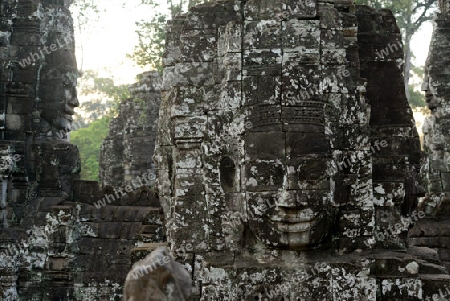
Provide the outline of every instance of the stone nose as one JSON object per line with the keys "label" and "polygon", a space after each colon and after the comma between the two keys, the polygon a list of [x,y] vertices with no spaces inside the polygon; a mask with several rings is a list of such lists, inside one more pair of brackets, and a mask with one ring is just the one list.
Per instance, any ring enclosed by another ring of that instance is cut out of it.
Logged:
{"label": "stone nose", "polygon": [[80,104],[78,99],[76,95],[74,95],[74,96],[69,103],[74,107],[79,107]]}
{"label": "stone nose", "polygon": [[298,209],[296,210],[308,208],[308,204],[307,200],[299,197],[302,193],[302,190],[297,187],[294,189],[292,182],[296,180],[297,176],[297,172],[293,166],[286,166],[284,170],[283,184],[279,192],[279,197],[277,202],[277,206],[282,209],[289,210]]}
{"label": "stone nose", "polygon": [[78,107],[80,104],[77,95],[77,94],[75,87],[72,91],[72,89],[66,89],[65,92],[65,97],[66,103],[72,106],[73,107]]}
{"label": "stone nose", "polygon": [[428,91],[429,89],[429,85],[428,80],[426,80],[422,83],[421,87],[421,91]]}
{"label": "stone nose", "polygon": [[308,208],[308,203],[307,199],[300,198],[299,196],[302,192],[298,190],[285,190],[283,189],[280,193],[280,197],[278,198],[277,205],[278,207],[286,210],[290,210],[294,209],[301,210],[307,208]]}

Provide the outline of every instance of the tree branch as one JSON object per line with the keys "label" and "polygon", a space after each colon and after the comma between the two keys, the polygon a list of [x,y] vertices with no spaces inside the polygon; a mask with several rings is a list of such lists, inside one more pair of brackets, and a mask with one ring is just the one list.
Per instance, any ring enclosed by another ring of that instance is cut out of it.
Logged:
{"label": "tree branch", "polygon": [[424,9],[422,13],[412,24],[413,28],[414,26],[414,31],[412,32],[416,32],[424,22],[428,21],[432,19],[432,16],[426,16],[426,15],[429,10],[433,5],[436,1],[434,0],[429,0],[428,3],[426,3],[423,5]]}

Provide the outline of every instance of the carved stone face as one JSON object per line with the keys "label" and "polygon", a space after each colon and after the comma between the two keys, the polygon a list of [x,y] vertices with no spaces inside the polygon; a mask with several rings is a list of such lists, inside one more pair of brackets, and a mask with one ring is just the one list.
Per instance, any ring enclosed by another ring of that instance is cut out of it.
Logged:
{"label": "carved stone face", "polygon": [[41,136],[48,138],[59,140],[68,140],[66,135],[70,132],[73,119],[72,117],[75,113],[74,109],[79,106],[76,89],[78,73],[76,67],[76,61],[73,53],[67,50],[62,49],[52,53],[46,57],[46,61],[40,73],[40,85],[39,90],[41,118]]}
{"label": "carved stone face", "polygon": [[432,83],[430,82],[430,78],[427,74],[422,85],[422,89],[425,93],[425,99],[427,103],[430,110],[433,111],[439,106],[439,102],[437,98],[433,89]]}
{"label": "carved stone face", "polygon": [[[295,250],[309,248],[323,243],[327,236],[334,218],[331,194],[331,180],[328,174],[330,158],[330,148],[323,131],[323,113],[319,102],[303,102],[302,106],[282,108],[281,120],[275,117],[272,122],[267,123],[267,116],[272,114],[277,115],[280,110],[278,106],[266,107],[256,109],[251,112],[252,128],[247,130],[245,137],[246,153],[245,180],[246,200],[249,219],[249,228],[261,242],[273,247]],[[306,118],[313,118],[315,123],[306,123]],[[307,117],[303,114],[307,111],[313,113]]]}
{"label": "carved stone face", "polygon": [[57,129],[63,129],[69,131],[71,130],[71,124],[73,120],[72,115],[76,114],[75,113],[74,109],[79,106],[76,89],[76,85],[67,78],[63,81],[64,97],[61,103],[62,110],[57,112],[58,114],[55,121],[54,119],[54,124]]}

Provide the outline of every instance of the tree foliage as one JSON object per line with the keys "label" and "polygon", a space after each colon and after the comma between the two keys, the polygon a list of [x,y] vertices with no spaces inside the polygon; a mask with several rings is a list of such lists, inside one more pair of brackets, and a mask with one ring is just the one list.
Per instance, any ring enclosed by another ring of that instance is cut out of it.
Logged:
{"label": "tree foliage", "polygon": [[99,77],[97,73],[91,70],[88,70],[83,72],[79,82],[80,83],[79,94],[85,99],[89,99],[82,102],[81,107],[77,109],[77,114],[73,124],[75,131],[71,133],[71,143],[77,145],[80,151],[81,163],[81,176],[83,180],[98,180],[99,166],[99,154],[101,143],[105,139],[109,132],[109,122],[117,112],[120,102],[125,99],[129,98],[129,94],[128,85],[115,85],[113,79]]}
{"label": "tree foliage", "polygon": [[74,27],[78,32],[77,38],[77,42],[76,46],[80,49],[81,57],[78,57],[79,65],[81,70],[83,70],[83,62],[84,42],[82,37],[86,36],[87,31],[92,33],[92,28],[95,23],[99,20],[99,13],[100,11],[99,4],[101,0],[75,0],[70,7],[70,9],[74,22]]}
{"label": "tree foliage", "polygon": [[75,117],[75,122],[81,119],[86,126],[91,122],[105,116],[113,116],[117,113],[120,103],[125,99],[130,97],[128,85],[115,85],[113,78],[107,78],[99,77],[97,72],[91,70],[83,71],[81,77],[78,81],[78,95],[84,100],[81,105],[77,110],[77,114]]}
{"label": "tree foliage", "polygon": [[365,4],[377,9],[386,8],[390,9],[397,18],[397,23],[401,30],[404,38],[414,35],[425,22],[432,20],[437,4],[438,0],[398,0],[394,1],[388,0],[356,0],[356,4]]}
{"label": "tree foliage", "polygon": [[99,159],[100,149],[103,139],[105,139],[109,131],[109,124],[111,117],[106,116],[91,123],[87,128],[83,128],[71,133],[70,135],[71,143],[75,144],[79,148],[81,160],[81,178],[84,180],[91,180],[98,181],[99,167]]}
{"label": "tree foliage", "polygon": [[139,44],[135,48],[133,54],[127,56],[135,61],[140,66],[145,67],[162,72],[162,59],[165,42],[165,33],[163,24],[165,24],[167,20],[167,16],[161,14],[154,18],[151,22],[141,21],[135,23],[138,28],[137,32],[139,40]]}
{"label": "tree foliage", "polygon": [[[410,94],[409,101],[410,105],[414,108],[421,107],[426,107],[427,105],[425,101],[425,98],[424,93],[417,89],[422,87],[421,86],[409,84],[409,88]],[[425,72],[425,68],[422,66],[416,67],[418,66],[412,66],[411,72],[416,75],[417,78],[421,79],[421,81],[423,81]]]}
{"label": "tree foliage", "polygon": [[136,23],[137,28],[136,32],[139,38],[139,43],[135,48],[133,53],[128,55],[128,57],[134,60],[139,66],[150,69],[157,70],[162,73],[162,58],[164,50],[165,40],[165,29],[167,21],[171,19],[178,14],[184,12],[191,7],[201,3],[208,2],[208,0],[168,0],[167,3],[163,4],[156,0],[142,0],[141,5],[145,6],[153,14],[149,21],[143,20]]}
{"label": "tree foliage", "polygon": [[410,85],[410,93],[409,104],[413,107],[426,107],[426,102],[425,102],[423,93],[417,90],[414,86]]}

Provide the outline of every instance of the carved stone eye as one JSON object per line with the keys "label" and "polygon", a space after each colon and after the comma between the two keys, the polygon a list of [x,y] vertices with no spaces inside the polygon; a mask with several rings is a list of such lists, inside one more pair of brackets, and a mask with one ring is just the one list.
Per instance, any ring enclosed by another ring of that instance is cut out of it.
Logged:
{"label": "carved stone eye", "polygon": [[233,188],[235,175],[236,170],[234,161],[229,157],[225,157],[221,159],[220,164],[219,171],[220,169],[220,178],[221,186],[225,193],[226,192],[231,192]]}

